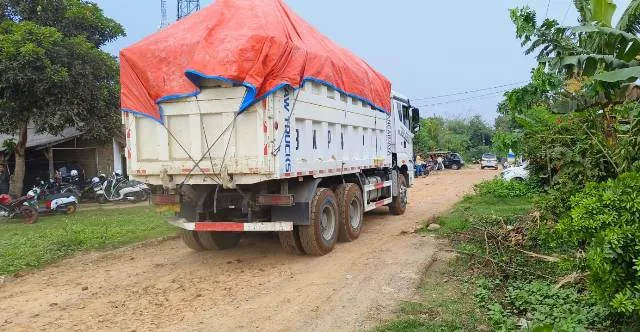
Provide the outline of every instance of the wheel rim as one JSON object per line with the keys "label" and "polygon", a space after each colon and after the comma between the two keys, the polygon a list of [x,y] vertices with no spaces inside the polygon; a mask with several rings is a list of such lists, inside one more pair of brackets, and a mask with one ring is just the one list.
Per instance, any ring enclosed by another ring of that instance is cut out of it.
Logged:
{"label": "wheel rim", "polygon": [[362,207],[360,203],[357,199],[353,199],[350,204],[349,207],[349,212],[350,220],[349,220],[351,228],[355,230],[358,229],[361,223],[362,215],[361,211]]}
{"label": "wheel rim", "polygon": [[33,223],[35,214],[33,210],[28,208],[26,208],[22,210],[22,215],[24,218],[24,222],[28,224],[29,224]]}
{"label": "wheel rim", "polygon": [[322,211],[321,216],[321,232],[322,236],[325,241],[330,241],[333,237],[335,230],[336,225],[335,224],[336,220],[335,216],[335,212],[332,206],[328,205],[325,205]]}

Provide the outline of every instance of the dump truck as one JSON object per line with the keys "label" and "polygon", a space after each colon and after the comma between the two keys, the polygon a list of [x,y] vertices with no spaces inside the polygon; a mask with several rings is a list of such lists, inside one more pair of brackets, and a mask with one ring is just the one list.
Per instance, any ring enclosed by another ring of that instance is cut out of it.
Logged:
{"label": "dump truck", "polygon": [[[365,212],[384,206],[394,215],[402,215],[407,207],[408,189],[414,182],[413,137],[419,121],[419,110],[412,106],[408,98],[392,91],[389,81],[345,49],[336,47],[292,13],[281,0],[268,0],[261,2],[220,0],[205,10],[121,52],[123,117],[126,128],[128,175],[155,186],[154,204],[172,209],[176,214],[168,221],[179,228],[186,246],[195,250],[229,249],[237,246],[245,232],[277,232],[282,247],[291,253],[321,256],[332,251],[337,241],[353,242],[360,236]],[[245,40],[246,27],[233,39],[235,20],[251,19],[248,9],[263,12],[256,17],[267,17],[264,27],[257,22],[256,38],[269,37],[256,43],[252,36],[243,45],[225,45],[226,50],[205,51],[215,47],[218,32],[224,40]],[[268,31],[269,13],[289,19],[282,25],[295,27],[297,36],[286,33],[282,37],[285,48],[276,47],[281,30]],[[191,39],[165,50],[167,40],[176,43],[171,33],[182,33],[192,28]],[[192,57],[199,52],[212,53],[201,60],[181,60],[168,65],[176,57]],[[147,54],[163,54],[177,52],[156,65]],[[224,24],[205,26],[210,21],[228,23],[227,31]],[[271,56],[276,60],[258,71],[254,66],[265,66]],[[302,67],[295,56],[305,56]],[[239,57],[237,62],[229,63],[233,56]],[[256,72],[264,76],[255,80]],[[231,15],[222,21],[220,15]],[[222,61],[225,67],[216,67]]]}

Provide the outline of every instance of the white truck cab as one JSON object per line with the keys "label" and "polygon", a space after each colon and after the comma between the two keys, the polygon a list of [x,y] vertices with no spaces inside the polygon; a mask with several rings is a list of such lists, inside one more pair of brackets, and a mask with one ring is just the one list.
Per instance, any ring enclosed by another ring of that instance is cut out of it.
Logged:
{"label": "white truck cab", "polygon": [[394,158],[392,164],[407,172],[409,185],[412,186],[414,181],[415,168],[413,155],[414,151],[413,146],[414,130],[419,124],[419,111],[412,107],[408,98],[395,91],[392,91],[393,125],[393,133],[391,139],[391,146]]}

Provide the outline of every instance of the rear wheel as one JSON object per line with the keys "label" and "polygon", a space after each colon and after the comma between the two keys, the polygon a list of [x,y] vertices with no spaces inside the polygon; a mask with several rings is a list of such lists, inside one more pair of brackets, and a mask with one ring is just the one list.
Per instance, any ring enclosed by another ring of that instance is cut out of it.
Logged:
{"label": "rear wheel", "polygon": [[186,230],[182,229],[184,230],[181,230],[181,237],[184,243],[191,249],[195,251],[204,251],[205,247],[201,244],[195,231]]}
{"label": "rear wheel", "polygon": [[311,225],[305,226],[299,226],[299,233],[302,246],[308,255],[322,256],[332,251],[337,240],[339,226],[338,218],[339,216],[337,200],[334,194],[330,189],[324,188],[318,188],[311,203]]}
{"label": "rear wheel", "polygon": [[197,239],[201,246],[206,250],[222,250],[231,249],[237,247],[241,239],[241,233],[225,232],[196,232]]}
{"label": "rear wheel", "polygon": [[97,196],[97,202],[100,204],[106,204],[108,201],[105,195],[103,194],[101,194]]}
{"label": "rear wheel", "polygon": [[391,214],[396,215],[402,215],[406,210],[408,199],[408,190],[406,178],[403,174],[398,176],[398,181],[399,195],[393,198],[393,200],[389,207]]}
{"label": "rear wheel", "polygon": [[460,165],[456,163],[455,163],[451,165],[451,169],[454,170],[458,170],[460,169]]}
{"label": "rear wheel", "polygon": [[133,202],[131,203],[135,203],[147,201],[149,197],[149,194],[145,191],[143,190],[139,193],[135,195],[136,199],[131,201]]}
{"label": "rear wheel", "polygon": [[38,218],[38,210],[32,206],[22,205],[19,210],[19,214],[25,224],[33,224],[37,222]]}
{"label": "rear wheel", "polygon": [[65,214],[69,215],[74,214],[77,210],[77,205],[75,204],[71,204],[66,207]]}
{"label": "rear wheel", "polygon": [[357,184],[350,183],[339,185],[336,191],[339,209],[339,240],[345,242],[350,242],[356,240],[360,235],[363,222],[364,207],[362,195],[360,188]]}
{"label": "rear wheel", "polygon": [[280,243],[283,249],[288,253],[298,255],[304,255],[305,253],[304,249],[301,242],[299,233],[298,226],[294,226],[293,230],[289,232],[279,232],[278,235]]}
{"label": "rear wheel", "polygon": [[225,232],[213,232],[215,233],[210,233],[216,246],[220,250],[225,250],[235,248],[237,247],[241,239],[241,233]]}

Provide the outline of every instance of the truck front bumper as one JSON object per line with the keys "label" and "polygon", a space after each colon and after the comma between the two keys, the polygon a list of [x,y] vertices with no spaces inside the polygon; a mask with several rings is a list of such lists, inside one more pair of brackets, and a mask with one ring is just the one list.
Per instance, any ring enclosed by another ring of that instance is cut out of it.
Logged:
{"label": "truck front bumper", "polygon": [[187,230],[201,232],[285,232],[293,230],[293,222],[271,222],[247,223],[236,221],[210,221],[190,222],[183,218],[170,218],[168,222],[177,227]]}

